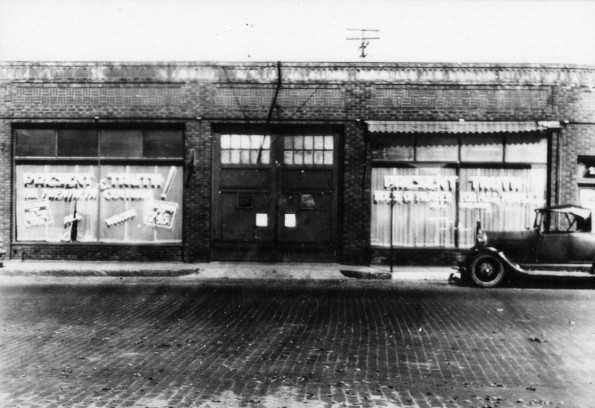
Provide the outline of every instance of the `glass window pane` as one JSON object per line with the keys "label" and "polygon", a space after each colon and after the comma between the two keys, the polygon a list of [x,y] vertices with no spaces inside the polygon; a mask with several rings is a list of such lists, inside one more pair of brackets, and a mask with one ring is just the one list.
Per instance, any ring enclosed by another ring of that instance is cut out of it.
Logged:
{"label": "glass window pane", "polygon": [[324,137],[322,136],[315,136],[314,139],[314,149],[321,150],[325,149],[324,148]]}
{"label": "glass window pane", "polygon": [[263,150],[261,156],[261,163],[264,164],[269,164],[270,162],[270,151],[268,150]]}
{"label": "glass window pane", "polygon": [[310,165],[313,164],[313,152],[311,151],[305,151],[304,154],[304,164]]}
{"label": "glass window pane", "polygon": [[458,161],[458,137],[439,135],[429,135],[427,136],[421,136],[417,138],[417,155],[416,157],[417,161]]}
{"label": "glass window pane", "polygon": [[143,143],[143,156],[153,158],[161,157],[182,158],[184,150],[184,134],[182,130],[149,130],[144,132]]}
{"label": "glass window pane", "polygon": [[100,156],[105,157],[142,157],[142,133],[138,130],[102,130],[100,133]]}
{"label": "glass window pane", "polygon": [[263,149],[268,149],[266,150],[270,149],[270,136],[265,136],[265,139],[263,145]]}
{"label": "glass window pane", "polygon": [[250,138],[250,148],[253,149],[257,149],[261,148],[264,139],[263,136],[259,135],[251,135]]}
{"label": "glass window pane", "polygon": [[534,210],[545,205],[547,178],[546,165],[535,165],[528,169],[476,168],[463,168],[460,172],[459,215],[460,224],[459,235],[459,243],[462,248],[474,245],[476,222],[480,221],[483,229],[498,231],[516,231],[531,228],[535,214]]}
{"label": "glass window pane", "polygon": [[221,149],[230,149],[231,147],[231,136],[229,135],[222,135],[221,138]]}
{"label": "glass window pane", "polygon": [[65,157],[88,157],[97,156],[98,151],[97,140],[97,135],[95,129],[67,129],[67,130],[58,130],[58,156]]}
{"label": "glass window pane", "polygon": [[295,151],[294,154],[294,164],[303,164],[303,151]]}
{"label": "glass window pane", "polygon": [[285,150],[289,150],[293,149],[293,147],[294,137],[290,136],[285,136],[284,139],[284,148]]}
{"label": "glass window pane", "polygon": [[[372,175],[371,244],[377,246],[388,247],[392,244],[397,246],[414,247],[454,247],[455,243],[454,239],[456,207],[456,169],[425,166],[416,168],[372,168]],[[392,210],[393,220],[391,235],[391,187],[395,188],[392,198],[394,202]]]}
{"label": "glass window pane", "polygon": [[242,135],[240,138],[240,147],[243,149],[250,149],[251,143],[251,136],[249,135]]}
{"label": "glass window pane", "polygon": [[100,191],[100,240],[104,242],[181,242],[183,178],[183,170],[181,166],[109,165],[104,165],[100,169],[101,173],[100,177],[106,180],[105,184],[110,186]]}
{"label": "glass window pane", "polygon": [[[15,191],[16,203],[15,207],[16,233],[16,240],[23,241],[66,242],[70,241],[83,242],[97,241],[98,210],[98,167],[94,165],[81,165],[69,164],[67,165],[17,165],[15,171]],[[76,226],[73,230],[73,220],[76,220]]]}
{"label": "glass window pane", "polygon": [[231,148],[233,149],[237,149],[241,148],[241,135],[231,135]]}
{"label": "glass window pane", "polygon": [[304,145],[304,137],[302,136],[295,136],[294,139],[294,148],[297,149],[303,149]]}
{"label": "glass window pane", "polygon": [[222,150],[221,153],[221,163],[224,164],[230,164],[231,162],[231,151],[229,150]]}
{"label": "glass window pane", "polygon": [[253,164],[258,164],[258,160],[259,152],[258,150],[250,150],[250,163]]}
{"label": "glass window pane", "polygon": [[314,152],[314,164],[315,164],[319,165],[324,164],[324,156],[323,151],[318,150]]}
{"label": "glass window pane", "polygon": [[475,135],[471,136],[462,136],[461,157],[461,161],[468,162],[503,162],[503,156],[504,147],[503,142],[503,137],[498,135]]}
{"label": "glass window pane", "polygon": [[244,164],[249,164],[250,162],[250,150],[241,150],[240,153],[241,153],[241,157],[240,162]]}
{"label": "glass window pane", "polygon": [[232,150],[231,153],[231,163],[234,164],[239,164],[240,162],[240,151],[238,150]]}
{"label": "glass window pane", "polygon": [[334,147],[333,136],[324,136],[324,148],[327,150],[333,150]]}
{"label": "glass window pane", "polygon": [[333,163],[333,152],[331,151],[325,151],[324,154],[324,163],[327,165],[332,165]]}
{"label": "glass window pane", "polygon": [[16,143],[16,156],[27,156],[52,157],[56,155],[56,131],[52,129],[15,129]]}
{"label": "glass window pane", "polygon": [[407,135],[397,134],[399,135],[381,136],[374,143],[372,150],[372,155],[373,159],[377,160],[414,161],[414,143],[415,137],[412,135]]}
{"label": "glass window pane", "polygon": [[505,149],[505,161],[508,163],[547,163],[547,139],[541,136],[527,135],[512,135],[507,138]]}
{"label": "glass window pane", "polygon": [[284,163],[287,164],[293,164],[293,151],[289,150],[284,152]]}
{"label": "glass window pane", "polygon": [[304,148],[305,150],[309,150],[313,149],[314,145],[313,136],[304,136]]}

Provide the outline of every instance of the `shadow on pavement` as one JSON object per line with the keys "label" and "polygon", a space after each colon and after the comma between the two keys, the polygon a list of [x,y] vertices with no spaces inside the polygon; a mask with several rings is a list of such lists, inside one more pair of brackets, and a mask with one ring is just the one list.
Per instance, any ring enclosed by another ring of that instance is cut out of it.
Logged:
{"label": "shadow on pavement", "polygon": [[[580,290],[591,289],[595,289],[595,277],[565,277],[514,275],[515,276],[510,276],[502,287],[508,288],[531,289],[575,289]],[[457,277],[452,277],[448,280],[451,285],[465,287],[476,287],[472,284],[464,281]]]}

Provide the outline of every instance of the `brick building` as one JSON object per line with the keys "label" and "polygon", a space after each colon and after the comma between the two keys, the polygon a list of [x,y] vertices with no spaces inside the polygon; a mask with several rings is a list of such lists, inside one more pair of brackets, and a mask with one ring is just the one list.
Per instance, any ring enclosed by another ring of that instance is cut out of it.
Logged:
{"label": "brick building", "polygon": [[472,243],[476,221],[493,230],[531,227],[533,209],[543,205],[572,202],[595,209],[595,68],[551,65],[323,63],[0,63],[0,236],[11,258],[34,259],[147,260],[180,260],[184,261],[237,260],[330,261],[361,264],[385,261],[391,246],[397,262],[447,263]]}

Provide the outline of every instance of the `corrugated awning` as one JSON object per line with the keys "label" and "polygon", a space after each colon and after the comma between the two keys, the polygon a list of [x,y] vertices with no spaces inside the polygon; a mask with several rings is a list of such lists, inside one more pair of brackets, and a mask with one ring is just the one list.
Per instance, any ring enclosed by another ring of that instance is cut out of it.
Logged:
{"label": "corrugated awning", "polygon": [[458,121],[430,122],[414,121],[366,121],[369,133],[520,133],[542,131],[551,128],[560,128],[560,122],[554,121],[491,122],[469,121]]}

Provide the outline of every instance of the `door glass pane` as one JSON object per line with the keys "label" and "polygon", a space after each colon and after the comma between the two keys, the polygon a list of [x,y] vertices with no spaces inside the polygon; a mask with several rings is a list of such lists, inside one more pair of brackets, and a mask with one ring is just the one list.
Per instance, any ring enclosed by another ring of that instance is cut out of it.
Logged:
{"label": "door glass pane", "polygon": [[333,151],[334,149],[332,136],[284,136],[284,163],[290,165],[333,165]]}
{"label": "door glass pane", "polygon": [[393,211],[393,245],[409,247],[454,247],[455,194],[457,177],[455,169],[425,166],[417,168],[372,168],[372,210],[371,241],[372,245],[390,247],[391,223],[391,187],[394,188],[393,197],[394,204]]}
{"label": "door glass pane", "polygon": [[523,169],[489,169],[481,168],[461,169],[459,216],[460,221],[459,240],[461,247],[469,247],[474,244],[476,223],[480,220],[483,230],[506,231],[512,231],[525,230],[533,226],[534,210],[545,205],[546,183],[546,165]]}
{"label": "door glass pane", "polygon": [[221,135],[221,164],[269,164],[270,136],[258,135]]}

